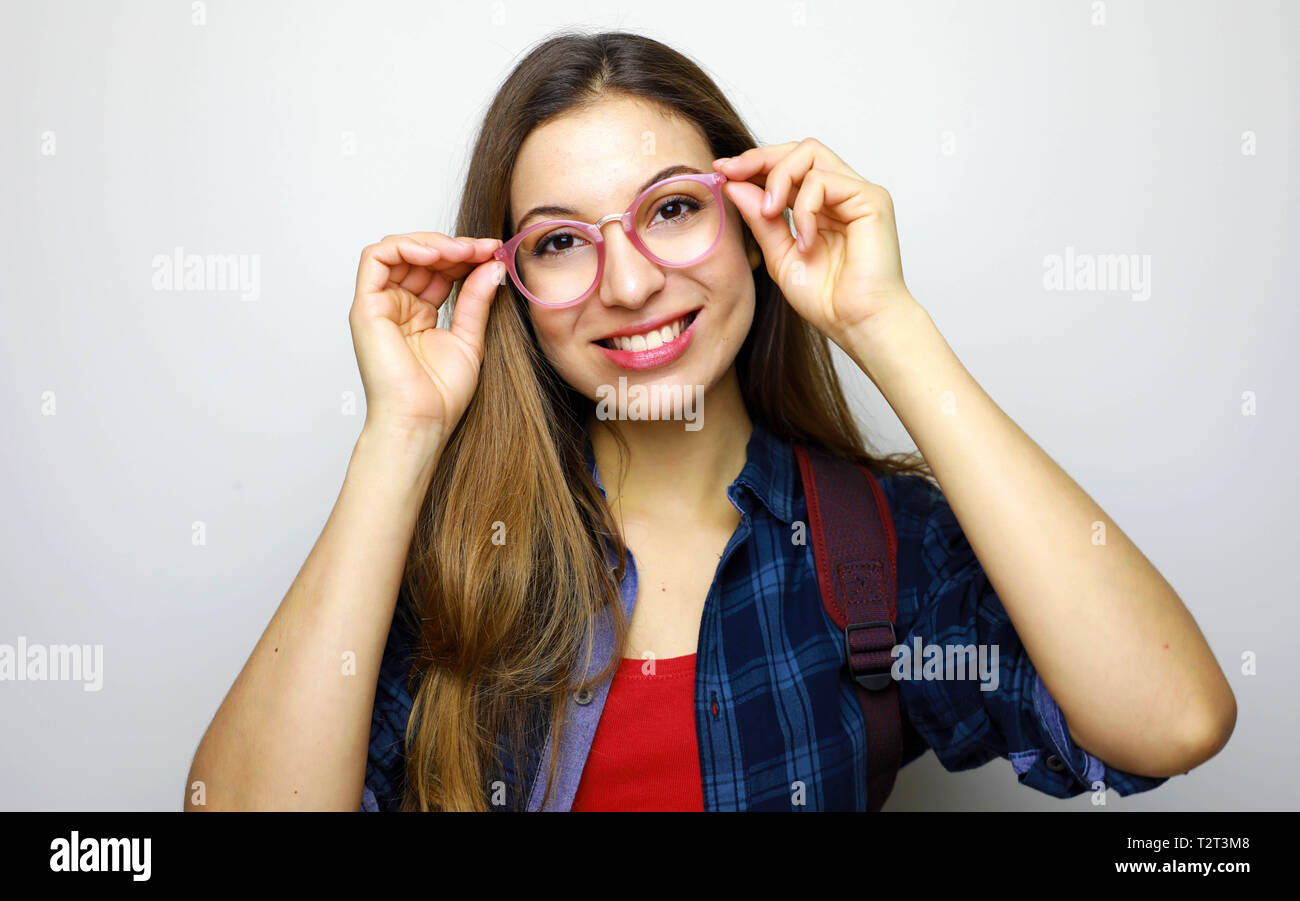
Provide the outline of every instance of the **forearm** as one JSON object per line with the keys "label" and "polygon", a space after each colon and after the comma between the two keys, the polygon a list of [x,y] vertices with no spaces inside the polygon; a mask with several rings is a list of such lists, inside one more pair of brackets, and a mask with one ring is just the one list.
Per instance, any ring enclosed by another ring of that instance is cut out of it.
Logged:
{"label": "forearm", "polygon": [[1194,620],[1172,588],[1105,512],[995,404],[967,371],[921,307],[904,304],[886,328],[847,339],[845,349],[880,389],[932,468],[944,494],[1041,677],[1063,711],[1076,743],[1111,765],[1140,775],[1162,776],[1184,772],[1215,753],[1227,739],[1235,719],[1235,701],[1226,680]]}
{"label": "forearm", "polygon": [[[195,755],[187,783],[186,809],[359,809],[377,678],[415,522],[437,459],[419,438],[366,428],[357,441],[340,494],[320,536],[214,718]],[[206,806],[194,808],[192,787],[195,780],[205,783]]]}

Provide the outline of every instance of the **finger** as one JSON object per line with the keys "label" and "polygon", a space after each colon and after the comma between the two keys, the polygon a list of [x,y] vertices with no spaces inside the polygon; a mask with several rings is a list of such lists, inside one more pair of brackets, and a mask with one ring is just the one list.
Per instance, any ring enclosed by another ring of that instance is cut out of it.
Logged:
{"label": "finger", "polygon": [[411,238],[417,241],[439,247],[452,247],[459,244],[467,245],[472,248],[487,247],[494,249],[502,243],[499,238],[481,238],[466,236],[457,236],[453,237],[439,232],[414,232],[401,235],[388,236],[393,238],[406,237]]}
{"label": "finger", "polygon": [[788,206],[791,187],[797,187],[806,171],[814,168],[860,178],[840,157],[815,138],[807,138],[802,141],[751,149],[734,158],[720,162],[715,161],[715,168],[732,178],[743,178],[764,186],[773,196],[764,206],[764,215],[775,215]]}
{"label": "finger", "polygon": [[[449,264],[443,264],[438,267],[432,285],[439,282],[438,275],[445,275],[448,287],[453,283],[464,278],[483,262],[488,262],[495,258],[499,259],[498,254],[499,249],[504,242],[499,239],[461,239],[478,242],[476,251],[465,260]],[[502,280],[504,284],[504,271]]]}
{"label": "finger", "polygon": [[714,168],[735,179],[751,181],[761,187],[765,182],[767,173],[778,161],[786,156],[797,146],[798,142],[787,142],[782,144],[767,145],[751,148],[734,157],[728,158],[723,162],[715,161]]}
{"label": "finger", "polygon": [[499,238],[458,236],[455,240],[471,243],[478,247],[485,247],[493,251],[504,242]]}
{"label": "finger", "polygon": [[[467,236],[458,236],[454,238],[434,233],[430,237],[468,246],[471,250],[470,254],[462,258],[458,255],[454,255],[450,258],[470,265],[457,267],[463,270],[458,277],[462,277],[476,264],[490,258],[496,249],[502,245],[503,241],[498,238],[478,238]],[[425,233],[413,233],[413,237],[423,240],[420,236]]]}
{"label": "finger", "polygon": [[818,176],[817,170],[812,170],[804,177],[792,208],[792,217],[797,234],[796,245],[801,252],[807,253],[812,246],[817,234],[817,213],[822,209],[825,198],[825,184]]}
{"label": "finger", "polygon": [[[409,288],[419,299],[433,304],[435,309],[440,308],[450,294],[452,285],[472,272],[485,260],[471,259],[450,265],[441,264],[435,268],[413,269],[407,280],[411,281],[415,273],[428,273],[427,284],[422,280],[416,283],[422,285],[421,289]],[[405,281],[402,287],[407,287]],[[497,239],[496,244],[502,243]],[[491,257],[490,251],[486,256]]]}
{"label": "finger", "polygon": [[401,288],[419,297],[429,286],[434,279],[438,270],[431,266],[410,266],[409,270],[399,283]]}
{"label": "finger", "polygon": [[[357,290],[361,293],[381,290],[391,281],[401,285],[412,266],[454,265],[464,260],[487,256],[491,251],[488,243],[478,244],[472,239],[455,239],[436,232],[419,232],[403,235],[390,235],[363,250],[362,261],[358,268]],[[495,239],[484,239],[485,242],[501,243]]]}
{"label": "finger", "polygon": [[884,188],[855,175],[849,175],[821,170],[814,170],[824,186],[825,197],[822,208],[846,223],[855,220],[866,212],[868,207],[879,205],[882,199],[887,199],[888,195]]}
{"label": "finger", "polygon": [[769,265],[776,266],[794,248],[794,239],[783,216],[766,217],[761,211],[763,192],[761,188],[747,181],[727,181],[723,187],[724,192],[736,207],[752,232]]}
{"label": "finger", "polygon": [[389,279],[413,294],[419,295],[426,290],[433,278],[434,270],[458,267],[483,255],[483,247],[475,245],[474,239],[448,237],[439,233],[413,233],[394,237],[399,248],[408,247],[413,240],[420,247],[431,247],[439,252],[429,264],[419,265],[405,253],[404,257],[413,265],[396,267],[390,272]]}
{"label": "finger", "polygon": [[806,138],[801,141],[753,147],[733,157],[714,160],[714,168],[723,170],[730,176],[760,181],[782,160],[800,148],[814,147],[818,149],[819,168],[825,168],[846,173],[852,173],[851,168],[836,154],[815,138]]}
{"label": "finger", "polygon": [[791,205],[793,193],[797,191],[807,173],[815,169],[861,178],[823,144],[815,139],[809,138],[799,142],[797,147],[771,167],[766,180],[767,191],[771,198],[766,209],[769,214],[773,214]]}
{"label": "finger", "polygon": [[400,235],[388,236],[394,238],[407,238],[445,250],[459,245],[472,246],[473,239],[462,237],[454,237],[438,232],[413,232]]}
{"label": "finger", "polygon": [[477,266],[464,281],[458,294],[452,316],[450,331],[469,345],[482,357],[487,321],[492,301],[495,297],[505,270],[505,265],[499,261],[491,260]]}
{"label": "finger", "polygon": [[449,295],[451,287],[456,278],[447,270],[432,271],[432,277],[428,285],[416,295],[422,300],[433,304],[438,309]]}
{"label": "finger", "polygon": [[[405,276],[411,264],[431,265],[439,260],[442,254],[438,249],[403,236],[388,236],[379,242],[363,249],[357,277],[357,293],[373,293],[383,290],[390,281],[400,282]],[[459,253],[466,254],[470,250],[464,247]]]}
{"label": "finger", "polygon": [[434,303],[438,308],[446,300],[454,283],[464,278],[483,263],[470,260],[447,266],[441,266],[431,269],[425,270],[431,277],[427,285],[420,292],[414,292],[422,300]]}
{"label": "finger", "polygon": [[846,224],[851,223],[868,212],[870,208],[869,184],[860,180],[836,173],[813,169],[804,178],[796,197],[792,212],[795,227],[800,236],[796,243],[803,252],[807,252],[818,233],[818,214]]}
{"label": "finger", "polygon": [[433,232],[415,232],[406,236],[440,248],[461,245],[470,246],[472,253],[464,259],[475,260],[482,260],[503,243],[500,238],[479,238],[467,236],[461,236],[451,237],[441,233]]}
{"label": "finger", "polygon": [[[450,278],[444,280],[449,283],[462,278],[478,263],[490,258],[492,254],[502,243],[500,239],[460,237],[452,238],[436,233],[415,233],[410,236],[425,235],[442,247],[455,248],[458,243],[472,248],[471,253],[462,260],[458,259],[463,254],[453,253],[450,257],[443,255],[433,266],[411,266],[406,274],[399,281],[400,286],[415,295],[422,297],[440,271],[446,272]],[[437,300],[438,305],[447,296],[444,292]],[[398,281],[394,272],[391,279]]]}

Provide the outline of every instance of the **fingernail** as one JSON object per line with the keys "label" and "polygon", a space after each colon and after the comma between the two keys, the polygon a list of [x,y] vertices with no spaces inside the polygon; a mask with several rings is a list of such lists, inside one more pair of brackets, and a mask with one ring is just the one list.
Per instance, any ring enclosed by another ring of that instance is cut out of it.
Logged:
{"label": "fingernail", "polygon": [[724,166],[731,161],[732,158],[720,158],[715,161],[715,165],[720,166]]}
{"label": "fingernail", "polygon": [[765,191],[762,205],[762,210],[765,214],[770,213],[773,203],[773,198],[771,192],[770,191]]}

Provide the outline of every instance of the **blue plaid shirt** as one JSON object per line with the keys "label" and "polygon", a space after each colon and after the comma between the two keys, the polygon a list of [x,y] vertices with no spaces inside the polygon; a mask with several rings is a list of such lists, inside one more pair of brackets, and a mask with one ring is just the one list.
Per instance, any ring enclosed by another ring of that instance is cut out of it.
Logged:
{"label": "blue plaid shirt", "polygon": [[[793,448],[755,422],[743,470],[726,491],[742,520],[725,549],[704,607],[696,663],[695,714],[705,810],[866,810],[865,721],[846,667],[843,634],[823,610],[810,543],[794,543],[795,523],[807,523],[807,509]],[[1063,714],[1044,685],[942,493],[932,482],[915,475],[880,477],[898,538],[896,634],[901,645],[994,647],[998,650],[996,688],[985,692],[980,679],[899,679],[904,765],[931,748],[948,771],[971,769],[999,757],[1008,760],[1019,783],[1063,799],[1096,789],[1099,782],[1123,795],[1153,789],[1167,780],[1131,774],[1109,766],[1072,743]],[[411,632],[408,615],[400,607],[387,644],[376,694],[362,810],[395,810],[404,778],[402,740],[412,702],[406,688]],[[586,695],[571,694],[556,789],[547,810],[569,810],[611,681]],[[509,761],[502,758],[510,809],[538,809],[544,783],[539,767],[551,754],[546,720],[533,718],[539,729],[521,786]],[[621,595],[630,616],[636,598],[637,571],[630,553]],[[609,628],[601,626],[592,663],[597,670],[613,651]],[[589,440],[586,460],[603,494]]]}

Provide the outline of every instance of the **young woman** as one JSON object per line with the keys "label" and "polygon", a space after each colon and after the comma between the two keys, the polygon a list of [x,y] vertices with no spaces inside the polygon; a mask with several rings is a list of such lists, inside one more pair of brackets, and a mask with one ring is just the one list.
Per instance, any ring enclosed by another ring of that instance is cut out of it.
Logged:
{"label": "young woman", "polygon": [[[714,83],[691,61],[657,41],[621,32],[557,35],[535,47],[509,75],[488,109],[474,148],[455,232],[393,235],[363,250],[350,319],[368,410],[338,501],[317,543],[202,740],[190,774],[211,807],[446,810],[547,809],[865,809],[865,728],[836,631],[820,604],[812,547],[791,539],[809,515],[792,448],[799,443],[865,465],[880,482],[897,533],[897,641],[953,644],[991,651],[995,678],[900,680],[904,764],[929,748],[954,771],[1004,756],[1023,783],[1055,795],[1148,789],[1207,760],[1227,742],[1236,718],[1234,694],[1181,599],[1102,509],[1006,416],[969,375],[904,282],[890,196],[814,138],[760,147]],[[847,408],[827,343],[839,345],[895,409],[924,458],[871,454]],[[636,413],[636,392],[662,400],[655,419]]]}

